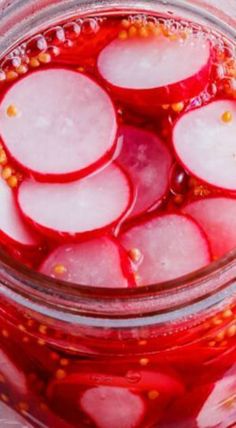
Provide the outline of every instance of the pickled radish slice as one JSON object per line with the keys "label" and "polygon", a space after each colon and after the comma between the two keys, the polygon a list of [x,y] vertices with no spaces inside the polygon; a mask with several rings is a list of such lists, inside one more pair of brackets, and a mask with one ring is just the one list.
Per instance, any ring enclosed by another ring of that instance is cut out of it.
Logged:
{"label": "pickled radish slice", "polygon": [[33,428],[33,426],[27,421],[23,418],[23,416],[18,413],[10,407],[5,404],[1,401],[0,404],[0,418],[1,428],[7,428],[11,427],[16,428]]}
{"label": "pickled radish slice", "polygon": [[217,100],[203,107],[189,112],[185,114],[177,121],[173,131],[173,142],[174,148],[179,159],[183,165],[190,173],[211,185],[224,189],[236,191],[236,141],[235,137],[236,129],[236,102],[228,100]]}
{"label": "pickled radish slice", "polygon": [[[62,279],[66,281],[83,285],[91,285],[99,287],[127,287],[131,284],[135,283],[131,268],[131,264],[126,253],[115,238],[104,237],[76,244],[71,244],[60,246],[49,255],[41,267],[40,272],[52,277]],[[59,274],[57,273],[59,268]]]}
{"label": "pickled radish slice", "polygon": [[26,246],[36,246],[39,244],[39,240],[36,237],[31,231],[24,223],[17,209],[15,199],[12,191],[5,181],[0,179],[0,239],[4,244],[7,243],[14,244],[14,245],[18,244]]}
{"label": "pickled radish slice", "polygon": [[154,133],[130,126],[124,126],[120,128],[119,135],[122,142],[122,150],[117,159],[118,163],[126,169],[132,180],[137,193],[136,202],[131,214],[133,216],[141,214],[150,208],[160,200],[165,194],[167,192],[169,175],[171,164],[171,155],[160,139]]}
{"label": "pickled radish slice", "polygon": [[121,235],[120,240],[124,247],[129,251],[134,248],[138,248],[142,255],[142,260],[139,265],[137,279],[138,285],[147,285],[158,282],[174,279],[198,269],[206,265],[210,262],[209,246],[203,233],[196,223],[186,216],[175,214],[165,214],[167,215],[157,216],[131,227]]}
{"label": "pickled radish slice", "polygon": [[124,41],[116,39],[106,46],[102,51],[98,59],[98,68],[102,77],[118,96],[129,102],[133,102],[134,106],[138,103],[148,106],[173,103],[191,98],[197,95],[204,89],[208,82],[211,65],[211,49],[209,43],[204,41],[196,36],[190,36],[185,40],[180,38],[176,40],[170,40],[170,38],[162,36],[157,37],[137,38],[130,38]]}
{"label": "pickled radish slice", "polygon": [[200,411],[197,417],[198,428],[211,428],[227,426],[231,426],[231,424],[235,423],[235,398],[236,400],[235,391],[236,386],[235,373],[235,369],[233,368],[228,371],[224,376],[224,378],[215,383],[213,390],[205,402]]}
{"label": "pickled radish slice", "polygon": [[139,427],[140,424],[145,412],[145,405],[141,397],[124,388],[121,388],[109,386],[100,386],[98,387],[92,388],[85,391],[80,400],[80,404],[83,411],[88,415],[98,428],[134,428]]}
{"label": "pickled radish slice", "polygon": [[206,234],[212,250],[213,256],[217,258],[221,257],[231,250],[236,248],[236,199],[227,197],[213,197],[192,202],[188,204],[183,208],[183,212],[190,215],[202,228]]}
{"label": "pickled radish slice", "polygon": [[[0,133],[6,149],[12,158],[23,168],[40,180],[49,181],[65,181],[86,175],[109,160],[115,147],[117,127],[116,116],[112,102],[104,90],[89,78],[78,72],[61,68],[54,68],[35,72],[16,82],[6,93],[1,103],[0,110]],[[8,110],[9,106],[14,106],[15,116],[9,115]]]}
{"label": "pickled radish slice", "polygon": [[24,373],[17,368],[11,361],[9,357],[7,355],[3,350],[0,350],[0,373],[3,377],[7,383],[11,384],[12,388],[13,386],[15,391],[16,392],[22,395],[27,393],[27,388],[26,379]]}
{"label": "pickled radish slice", "polygon": [[129,208],[133,198],[132,191],[129,180],[123,171],[117,165],[113,164],[103,170],[83,179],[68,183],[40,183],[30,179],[24,181],[21,185],[18,192],[18,203],[21,210],[26,219],[43,233],[47,235],[60,238],[73,237],[79,237],[86,234],[99,231],[110,228],[114,225],[119,222]]}

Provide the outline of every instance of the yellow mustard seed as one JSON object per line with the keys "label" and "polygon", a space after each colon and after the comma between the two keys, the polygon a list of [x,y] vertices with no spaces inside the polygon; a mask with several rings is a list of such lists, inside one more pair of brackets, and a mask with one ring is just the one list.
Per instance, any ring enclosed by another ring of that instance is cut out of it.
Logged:
{"label": "yellow mustard seed", "polygon": [[65,370],[61,369],[58,369],[56,372],[55,377],[56,375],[56,379],[60,380],[64,378],[65,378],[66,374]]}
{"label": "yellow mustard seed", "polygon": [[7,180],[7,183],[10,188],[16,188],[18,184],[18,180],[16,176],[14,175],[10,176]]}
{"label": "yellow mustard seed", "polygon": [[123,41],[128,39],[128,32],[125,30],[123,30],[119,32],[118,38],[121,40],[123,40]]}
{"label": "yellow mustard seed", "polygon": [[65,273],[66,273],[67,269],[66,268],[63,264],[58,264],[56,265],[55,265],[53,269],[55,274],[57,275],[61,275]]}
{"label": "yellow mustard seed", "polygon": [[133,24],[129,29],[128,32],[129,37],[134,37],[136,36],[138,32],[137,27],[136,28]]}
{"label": "yellow mustard seed", "polygon": [[38,329],[38,331],[42,334],[46,334],[47,332],[47,326],[42,324],[41,324]]}
{"label": "yellow mustard seed", "polygon": [[175,103],[171,105],[171,107],[174,112],[179,113],[183,111],[184,107],[184,102],[177,102],[179,103]]}
{"label": "yellow mustard seed", "polygon": [[21,64],[17,69],[16,67],[16,72],[21,75],[23,75],[27,73],[28,71],[28,66],[25,64]]}
{"label": "yellow mustard seed", "polygon": [[128,253],[128,254],[130,258],[133,262],[137,262],[141,259],[142,255],[141,251],[137,248],[132,248]]}
{"label": "yellow mustard seed", "polygon": [[152,390],[148,392],[148,397],[150,400],[154,400],[158,398],[160,394],[157,390]]}
{"label": "yellow mustard seed", "polygon": [[233,118],[233,114],[229,111],[226,111],[222,114],[221,119],[224,123],[228,123],[232,122]]}
{"label": "yellow mustard seed", "polygon": [[232,337],[236,335],[236,324],[233,324],[227,328],[226,333],[227,337],[231,338]]}
{"label": "yellow mustard seed", "polygon": [[4,180],[7,180],[10,176],[11,178],[12,172],[12,168],[8,166],[5,166],[2,170],[1,175]]}
{"label": "yellow mustard seed", "polygon": [[127,19],[122,19],[121,23],[122,27],[126,29],[130,27],[130,21]]}
{"label": "yellow mustard seed", "polygon": [[12,81],[17,79],[18,77],[18,73],[15,71],[8,71],[6,74],[6,80],[8,81]]}
{"label": "yellow mustard seed", "polygon": [[139,36],[143,38],[147,38],[150,34],[148,28],[146,26],[142,26],[139,30]]}
{"label": "yellow mustard seed", "polygon": [[19,115],[19,111],[17,107],[13,104],[12,104],[10,105],[9,105],[6,111],[8,117],[17,117]]}
{"label": "yellow mustard seed", "polygon": [[231,309],[226,309],[222,314],[222,316],[224,319],[231,318],[233,315],[233,313]]}
{"label": "yellow mustard seed", "polygon": [[147,366],[149,362],[149,359],[147,358],[141,358],[139,361],[140,365],[143,366]]}
{"label": "yellow mustard seed", "polygon": [[38,56],[38,61],[39,59],[40,63],[47,64],[51,62],[51,56],[50,54],[45,52],[41,52]]}
{"label": "yellow mustard seed", "polygon": [[38,59],[34,57],[33,56],[30,60],[29,64],[32,68],[36,68],[40,66],[40,63]]}

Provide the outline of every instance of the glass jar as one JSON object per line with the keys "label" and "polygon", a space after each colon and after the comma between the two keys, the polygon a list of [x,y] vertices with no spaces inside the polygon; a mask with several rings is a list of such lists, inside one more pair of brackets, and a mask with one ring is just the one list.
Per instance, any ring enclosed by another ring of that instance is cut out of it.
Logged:
{"label": "glass jar", "polygon": [[[13,424],[20,427],[83,428],[228,428],[236,425],[236,251],[193,275],[189,275],[179,280],[137,289],[121,290],[100,289],[75,286],[44,277],[18,265],[1,251],[0,256],[0,372],[1,428]],[[2,58],[13,47],[26,38],[59,21],[71,19],[76,15],[102,15],[110,12],[134,12],[147,11],[171,16],[176,14],[220,31],[232,39],[236,36],[233,13],[236,17],[234,1],[228,1],[224,11],[218,9],[223,1],[145,0],[105,0],[101,1],[71,0],[14,0],[0,2],[0,50]]]}

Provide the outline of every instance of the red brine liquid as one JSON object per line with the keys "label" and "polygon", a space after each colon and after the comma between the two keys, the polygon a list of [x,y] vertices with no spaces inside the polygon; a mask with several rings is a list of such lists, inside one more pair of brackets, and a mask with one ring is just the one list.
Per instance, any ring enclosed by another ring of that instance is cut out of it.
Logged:
{"label": "red brine liquid", "polygon": [[[79,19],[53,27],[23,43],[2,60],[0,75],[0,162],[1,168],[0,191],[0,240],[3,250],[18,263],[54,279],[84,286],[118,288],[137,288],[176,279],[205,267],[236,247],[236,65],[235,46],[221,35],[187,22],[150,15],[133,15]],[[81,338],[78,344],[73,332],[62,333],[57,325],[47,326],[14,310],[7,305],[8,319],[1,315],[0,400],[10,408],[5,410],[7,418],[11,408],[19,413],[11,418],[26,426],[57,428],[64,427],[95,428],[227,428],[236,423],[235,372],[233,365],[235,358],[236,313],[232,305],[186,330],[184,324],[167,336],[135,337],[128,345],[113,337],[107,344],[110,355],[98,354],[99,345]]]}

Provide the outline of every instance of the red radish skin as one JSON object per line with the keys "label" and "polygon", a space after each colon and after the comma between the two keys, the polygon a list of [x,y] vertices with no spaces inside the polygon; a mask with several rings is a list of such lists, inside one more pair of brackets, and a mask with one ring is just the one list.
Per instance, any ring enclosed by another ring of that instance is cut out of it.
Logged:
{"label": "red radish skin", "polygon": [[168,182],[172,159],[169,151],[158,136],[151,132],[131,126],[122,126],[119,131],[119,142],[122,141],[122,149],[116,161],[126,169],[132,180],[134,188],[136,189],[137,195],[134,207],[130,215],[132,217],[139,215],[151,208],[161,200],[168,191]]}
{"label": "red radish skin", "polygon": [[[118,98],[131,104],[136,108],[141,108],[144,112],[164,104],[170,104],[189,99],[198,95],[206,86],[209,79],[211,67],[211,48],[209,43],[204,41],[196,36],[189,36],[185,41],[180,39],[175,41],[163,36],[158,37],[140,38],[134,38],[123,41],[117,39],[108,44],[100,54],[98,58],[98,70],[107,85]],[[179,58],[183,58],[182,62]]]}
{"label": "red radish skin", "polygon": [[134,196],[132,186],[128,176],[114,163],[101,171],[88,177],[69,183],[42,183],[34,181],[30,179],[24,181],[19,188],[17,196],[18,205],[27,222],[47,236],[61,240],[77,240],[81,238],[89,238],[109,230],[116,225],[127,215],[132,204]]}
{"label": "red radish skin", "polygon": [[0,197],[1,201],[0,206],[0,240],[3,244],[23,247],[27,249],[33,249],[31,248],[39,246],[40,240],[30,229],[27,224],[24,223],[22,218],[18,210],[14,196],[14,193],[4,180],[0,179]]}
{"label": "red radish skin", "polygon": [[[28,75],[11,86],[3,97],[0,108],[0,133],[5,149],[14,162],[29,174],[41,181],[62,182],[73,180],[87,175],[110,161],[115,150],[117,138],[117,127],[116,114],[113,104],[108,95],[101,87],[90,78],[78,72],[62,68],[48,68]],[[13,105],[18,110],[15,117],[7,116],[8,107]]]}
{"label": "red radish skin", "polygon": [[138,285],[149,285],[158,282],[166,281],[174,279],[206,266],[211,261],[209,245],[203,232],[197,224],[189,217],[177,214],[166,214],[153,217],[152,219],[144,220],[138,224],[131,227],[121,234],[120,239],[123,246],[129,251],[133,248],[138,248],[142,255],[142,261],[139,265],[137,273],[137,281]]}
{"label": "red radish skin", "polygon": [[[195,109],[184,114],[177,120],[173,130],[173,145],[176,155],[180,162],[187,171],[202,181],[215,187],[223,190],[236,191],[236,142],[235,138],[236,128],[236,101],[228,100],[218,100],[212,102],[206,106]],[[228,112],[232,115],[232,120],[225,121],[223,115]]]}
{"label": "red radish skin", "polygon": [[88,415],[98,428],[139,428],[145,413],[145,404],[141,397],[124,388],[115,388],[111,386],[100,386],[98,387],[92,388],[85,391],[80,400],[80,404],[83,411]]}
{"label": "red radish skin", "polygon": [[191,216],[201,227],[204,231],[210,244],[214,258],[220,258],[228,252],[236,248],[236,198],[222,197],[218,197],[211,197],[194,201],[184,206],[182,210],[185,213]]}
{"label": "red radish skin", "polygon": [[[136,285],[132,271],[131,263],[125,251],[115,238],[102,237],[97,239],[92,240],[76,244],[70,244],[61,246],[56,249],[49,255],[40,268],[40,272],[46,275],[69,282],[87,286],[91,285],[95,287],[124,288]],[[55,266],[61,266],[64,271],[58,275],[55,271]]]}

